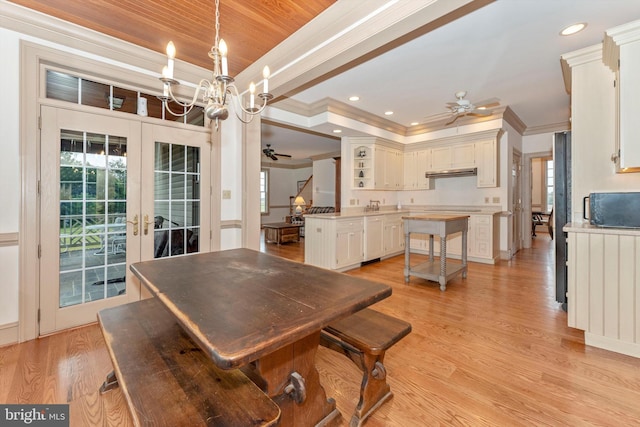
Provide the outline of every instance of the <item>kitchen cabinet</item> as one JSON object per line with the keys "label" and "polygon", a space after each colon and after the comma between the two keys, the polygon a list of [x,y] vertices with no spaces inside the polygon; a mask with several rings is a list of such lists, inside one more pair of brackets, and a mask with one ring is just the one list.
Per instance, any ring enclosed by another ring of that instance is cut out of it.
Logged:
{"label": "kitchen cabinet", "polygon": [[401,150],[377,143],[374,138],[362,138],[351,144],[353,172],[352,187],[356,189],[399,190],[403,190],[403,154]]}
{"label": "kitchen cabinet", "polygon": [[616,163],[616,172],[640,172],[640,145],[637,141],[637,137],[640,133],[640,122],[637,118],[640,114],[640,80],[638,76],[640,72],[640,25],[635,21],[606,31],[603,47],[603,61],[615,74],[616,118],[615,149],[611,159]]}
{"label": "kitchen cabinet", "polygon": [[404,182],[403,188],[407,190],[433,189],[433,180],[425,177],[425,172],[431,169],[431,150],[423,149],[424,150],[405,152],[404,155],[404,163],[403,167],[404,173]]}
{"label": "kitchen cabinet", "polygon": [[382,146],[375,146],[374,151],[374,157],[375,161],[374,166],[374,188],[386,190],[398,190],[402,189],[403,172],[402,167],[402,153],[398,150]]}
{"label": "kitchen cabinet", "polygon": [[638,319],[640,319],[640,280],[640,265],[638,256],[640,248],[640,229],[604,228],[582,223],[569,223],[562,230],[567,233],[567,316],[568,326],[584,331],[585,344],[640,358],[640,335],[638,331]]}
{"label": "kitchen cabinet", "polygon": [[405,245],[403,218],[402,220],[403,214],[389,214],[384,216],[384,255],[391,255],[403,252]]}
{"label": "kitchen cabinet", "polygon": [[337,220],[334,216],[307,215],[305,219],[305,263],[325,268],[337,270],[344,270],[359,266],[364,259],[364,217],[351,217]]}
{"label": "kitchen cabinet", "polygon": [[476,167],[475,150],[474,143],[464,142],[466,143],[457,143],[431,148],[431,171],[437,171],[453,169],[458,169]]}
{"label": "kitchen cabinet", "polygon": [[497,143],[496,139],[489,139],[476,142],[474,145],[477,170],[477,188],[497,187],[499,185],[498,178],[498,158]]}
{"label": "kitchen cabinet", "polygon": [[365,242],[365,252],[364,256],[365,260],[370,260],[379,258],[385,254],[384,229],[383,215],[377,215],[375,216],[367,216],[364,218],[365,230],[364,234]]}

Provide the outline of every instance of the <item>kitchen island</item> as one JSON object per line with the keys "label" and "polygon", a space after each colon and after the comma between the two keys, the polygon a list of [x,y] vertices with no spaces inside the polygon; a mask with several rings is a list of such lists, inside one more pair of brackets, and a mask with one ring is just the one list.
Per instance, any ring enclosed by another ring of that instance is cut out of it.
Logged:
{"label": "kitchen island", "polygon": [[[408,282],[411,275],[438,282],[442,291],[446,290],[446,285],[449,280],[459,274],[465,279],[467,275],[467,249],[468,215],[453,215],[432,214],[428,215],[407,216],[403,217],[405,233],[405,266],[404,270],[405,282]],[[411,233],[429,234],[429,261],[411,267],[410,256],[411,251],[410,244],[410,237]],[[462,263],[453,265],[447,263],[446,244],[448,235],[460,232],[462,236]],[[434,235],[438,235],[440,239],[440,259],[438,264],[434,262]]]}

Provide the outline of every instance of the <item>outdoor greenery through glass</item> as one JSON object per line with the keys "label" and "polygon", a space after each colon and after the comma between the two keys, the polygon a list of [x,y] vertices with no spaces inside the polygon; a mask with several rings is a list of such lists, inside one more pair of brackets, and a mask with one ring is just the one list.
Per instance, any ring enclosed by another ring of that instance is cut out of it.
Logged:
{"label": "outdoor greenery through glass", "polygon": [[60,141],[60,216],[59,239],[60,243],[59,306],[64,307],[112,297],[126,293],[125,277],[126,267],[126,199],[127,177],[127,139],[122,137],[62,129]]}

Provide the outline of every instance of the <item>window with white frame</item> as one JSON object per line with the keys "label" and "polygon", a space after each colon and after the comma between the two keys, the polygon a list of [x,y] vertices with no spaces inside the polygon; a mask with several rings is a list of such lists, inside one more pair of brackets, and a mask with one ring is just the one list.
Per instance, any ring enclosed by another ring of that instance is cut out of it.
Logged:
{"label": "window with white frame", "polygon": [[260,172],[260,210],[261,214],[269,214],[269,173],[268,169],[262,169]]}

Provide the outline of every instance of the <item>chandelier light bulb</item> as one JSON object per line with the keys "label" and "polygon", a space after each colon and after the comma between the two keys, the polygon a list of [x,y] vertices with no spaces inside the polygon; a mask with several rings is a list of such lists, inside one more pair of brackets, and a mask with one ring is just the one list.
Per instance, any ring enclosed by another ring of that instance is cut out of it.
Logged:
{"label": "chandelier light bulb", "polygon": [[226,75],[225,76],[229,75],[228,71],[227,52],[227,47],[226,42],[222,39],[220,39],[218,48],[219,48],[220,53],[221,57],[221,68],[222,75]]}
{"label": "chandelier light bulb", "polygon": [[168,59],[167,68],[167,72],[166,76],[165,76],[163,71],[163,75],[164,77],[172,79],[173,78],[174,66],[174,60],[176,52],[176,50],[175,46],[171,40],[167,45],[166,50],[167,55]]}
{"label": "chandelier light bulb", "polygon": [[253,109],[255,106],[255,84],[252,82],[251,81],[250,88],[250,109]]}

